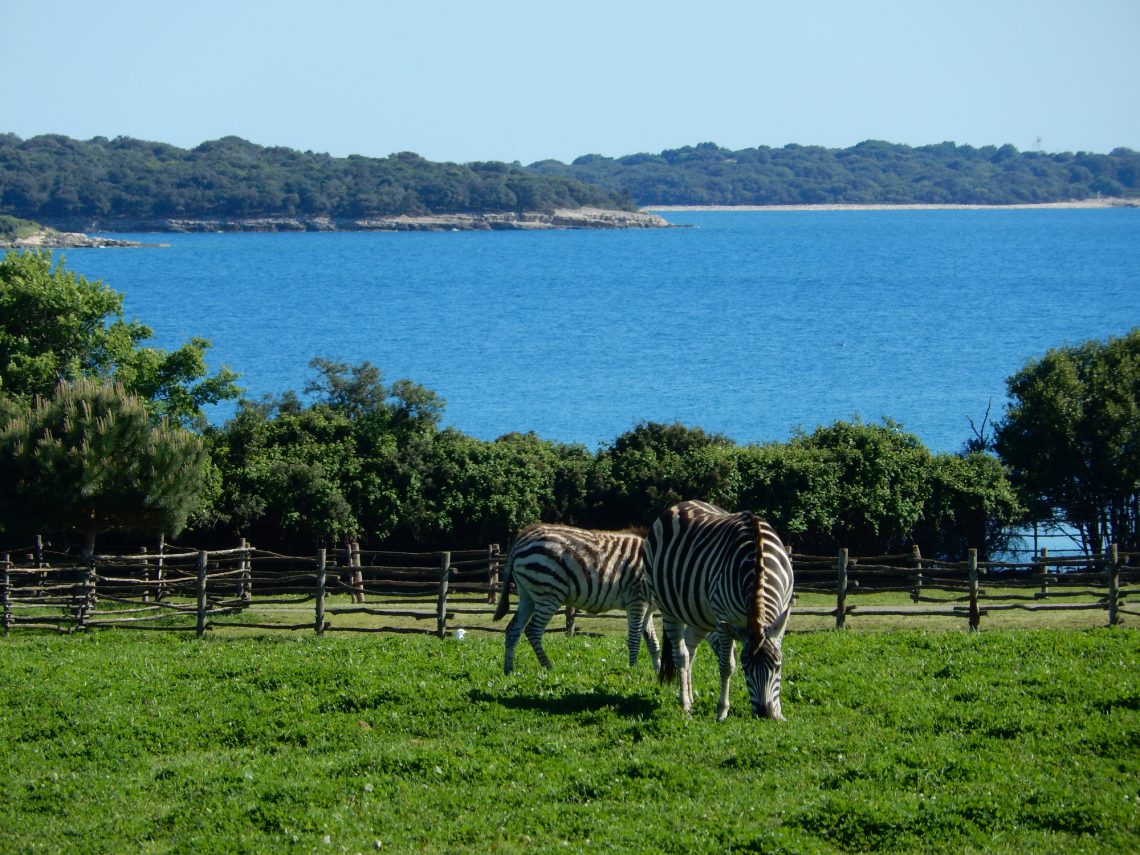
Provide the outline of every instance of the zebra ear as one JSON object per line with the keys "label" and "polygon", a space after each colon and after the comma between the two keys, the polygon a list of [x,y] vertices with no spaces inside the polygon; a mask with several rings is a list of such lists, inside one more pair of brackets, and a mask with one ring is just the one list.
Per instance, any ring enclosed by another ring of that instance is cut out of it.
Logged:
{"label": "zebra ear", "polygon": [[770,626],[763,628],[762,633],[762,637],[766,639],[779,637],[784,631],[790,614],[790,604],[777,618]]}
{"label": "zebra ear", "polygon": [[765,642],[770,639],[779,638],[785,629],[790,612],[790,606],[783,611],[771,625],[765,627],[761,627],[757,635],[749,639],[753,653],[758,652]]}

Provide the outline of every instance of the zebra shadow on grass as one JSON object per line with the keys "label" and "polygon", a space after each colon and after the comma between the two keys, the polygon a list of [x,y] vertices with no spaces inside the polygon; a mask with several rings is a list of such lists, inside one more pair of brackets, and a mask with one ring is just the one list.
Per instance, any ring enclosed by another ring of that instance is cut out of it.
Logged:
{"label": "zebra shadow on grass", "polygon": [[648,718],[658,711],[660,704],[656,699],[634,695],[621,695],[603,691],[587,692],[574,692],[555,696],[521,695],[501,696],[478,689],[471,689],[467,695],[472,703],[494,703],[513,710],[527,710],[543,712],[550,714],[572,715],[611,711],[622,717],[639,718]]}

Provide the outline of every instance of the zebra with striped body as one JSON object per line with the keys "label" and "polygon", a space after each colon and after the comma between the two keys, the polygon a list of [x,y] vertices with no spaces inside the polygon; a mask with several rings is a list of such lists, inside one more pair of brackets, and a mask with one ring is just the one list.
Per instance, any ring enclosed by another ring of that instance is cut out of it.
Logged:
{"label": "zebra with striped body", "polygon": [[661,681],[671,680],[676,669],[680,677],[680,704],[687,713],[692,707],[691,661],[700,640],[719,628],[723,638],[709,637],[721,664],[721,693],[718,705],[718,720],[726,718],[729,706],[729,680],[734,669],[733,638],[742,642],[741,661],[755,715],[783,720],[779,695],[783,637],[790,610],[793,588],[793,571],[788,554],[772,527],[750,512],[730,513],[705,502],[687,501],[668,509],[655,521],[645,541],[646,573],[655,603],[662,615],[664,653],[660,670]]}
{"label": "zebra with striped body", "polygon": [[638,534],[586,530],[563,525],[541,524],[526,529],[515,541],[504,565],[501,597],[493,619],[503,618],[510,608],[509,584],[513,578],[518,594],[517,610],[507,627],[504,672],[510,674],[513,669],[515,648],[524,629],[541,665],[548,669],[552,667],[541,643],[543,634],[556,611],[563,605],[592,612],[620,609],[627,611],[629,661],[631,668],[636,664],[643,632],[656,671],[659,667],[659,647],[650,614],[650,603],[645,582],[642,548],[644,538]]}

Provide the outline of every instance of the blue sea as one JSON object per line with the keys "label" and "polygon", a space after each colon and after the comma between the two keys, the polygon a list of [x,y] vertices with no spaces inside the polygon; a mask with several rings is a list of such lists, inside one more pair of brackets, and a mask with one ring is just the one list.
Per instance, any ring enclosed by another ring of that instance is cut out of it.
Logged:
{"label": "blue sea", "polygon": [[[1050,348],[1123,334],[1140,323],[1140,209],[1030,210],[672,212],[666,218],[683,228],[657,230],[521,232],[125,235],[168,247],[68,251],[66,266],[122,292],[126,316],[152,326],[158,346],[175,347],[195,336],[211,340],[210,364],[238,371],[250,398],[304,388],[313,356],[379,365],[387,382],[405,377],[432,389],[446,400],[444,424],[485,440],[516,430],[597,449],[643,421],[679,422],[745,442],[777,441],[837,420],[891,418],[935,451],[958,451],[988,411],[997,418],[1006,404],[1005,379]],[[232,405],[210,413],[217,423],[233,413]]]}

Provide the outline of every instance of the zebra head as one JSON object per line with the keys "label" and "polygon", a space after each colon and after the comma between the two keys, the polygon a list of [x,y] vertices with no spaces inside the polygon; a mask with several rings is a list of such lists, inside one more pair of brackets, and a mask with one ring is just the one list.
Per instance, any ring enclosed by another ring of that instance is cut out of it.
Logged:
{"label": "zebra head", "polygon": [[764,522],[753,514],[752,521],[756,538],[755,575],[750,597],[746,627],[732,627],[722,623],[722,628],[742,643],[741,667],[745,674],[754,716],[783,720],[780,701],[780,680],[782,660],[782,638],[790,612],[790,604],[778,614],[773,614],[778,607],[778,589],[771,584],[780,580],[770,578],[766,562]]}
{"label": "zebra head", "polygon": [[742,644],[740,664],[745,676],[754,716],[784,721],[781,708],[780,691],[782,656],[782,636],[791,608],[784,611],[771,626],[741,628],[722,623],[720,628]]}
{"label": "zebra head", "polygon": [[742,646],[741,665],[748,687],[754,716],[784,721],[781,709],[780,692],[782,657],[782,633],[790,610],[785,610],[775,625],[764,629],[764,633],[758,642],[754,639]]}

